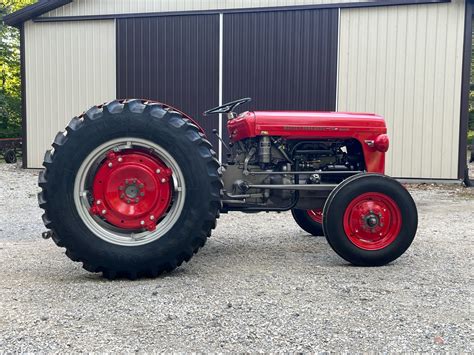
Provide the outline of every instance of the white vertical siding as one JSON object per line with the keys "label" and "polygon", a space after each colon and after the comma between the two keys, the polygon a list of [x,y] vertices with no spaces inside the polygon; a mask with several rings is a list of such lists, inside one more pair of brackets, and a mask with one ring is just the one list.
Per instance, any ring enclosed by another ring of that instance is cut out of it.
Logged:
{"label": "white vertical siding", "polygon": [[387,174],[399,177],[457,179],[463,51],[463,41],[465,4],[464,0],[452,0],[453,3],[341,10],[338,94],[338,111],[351,111],[375,112],[386,117],[391,138],[391,147],[387,162]]}
{"label": "white vertical siding", "polygon": [[304,5],[358,2],[367,2],[367,0],[74,0],[73,2],[50,12],[44,16],[73,16],[114,14],[133,13],[156,12],[188,11],[197,10],[203,10],[262,7],[287,6]]}
{"label": "white vertical siding", "polygon": [[79,114],[92,105],[114,99],[116,94],[115,25],[113,20],[107,21],[52,23],[34,23],[30,21],[25,24],[26,93],[28,154],[27,159],[29,169],[41,167],[44,152],[51,144],[52,140],[57,132],[64,129],[71,118]]}

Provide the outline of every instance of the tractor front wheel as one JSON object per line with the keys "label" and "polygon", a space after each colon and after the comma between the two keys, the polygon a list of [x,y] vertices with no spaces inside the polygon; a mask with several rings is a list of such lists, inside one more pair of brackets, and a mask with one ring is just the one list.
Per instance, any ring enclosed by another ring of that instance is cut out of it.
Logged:
{"label": "tractor front wheel", "polygon": [[324,236],[323,227],[322,225],[323,221],[323,209],[308,210],[294,209],[292,211],[292,215],[296,223],[305,231],[310,234],[314,236]]}
{"label": "tractor front wheel", "polygon": [[377,174],[360,174],[345,180],[332,191],[325,204],[323,215],[323,222],[324,232],[329,244],[340,256],[354,265],[365,266],[379,266],[384,265],[398,258],[409,248],[416,234],[418,220],[416,205],[408,191],[397,181],[389,177]]}

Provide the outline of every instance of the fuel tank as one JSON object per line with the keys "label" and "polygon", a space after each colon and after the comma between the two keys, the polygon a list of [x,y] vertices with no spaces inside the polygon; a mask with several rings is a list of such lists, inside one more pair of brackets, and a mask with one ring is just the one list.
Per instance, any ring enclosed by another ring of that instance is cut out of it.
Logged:
{"label": "fuel tank", "polygon": [[291,139],[332,138],[357,138],[368,139],[387,132],[386,126],[384,118],[378,115],[367,113],[318,112],[284,111],[255,111],[253,112],[245,112],[241,114],[236,118],[228,122],[228,130],[231,141],[235,142],[244,139],[263,135],[272,136],[279,136]]}

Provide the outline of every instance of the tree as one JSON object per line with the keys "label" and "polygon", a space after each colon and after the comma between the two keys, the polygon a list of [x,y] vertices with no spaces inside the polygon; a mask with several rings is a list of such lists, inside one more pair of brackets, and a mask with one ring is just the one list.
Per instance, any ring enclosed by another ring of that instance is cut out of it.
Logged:
{"label": "tree", "polygon": [[[0,138],[9,137],[18,137],[21,133],[21,86],[20,63],[20,51],[19,30],[5,25],[2,20],[0,23]],[[2,17],[21,8],[31,4],[36,0],[0,0],[0,16]]]}

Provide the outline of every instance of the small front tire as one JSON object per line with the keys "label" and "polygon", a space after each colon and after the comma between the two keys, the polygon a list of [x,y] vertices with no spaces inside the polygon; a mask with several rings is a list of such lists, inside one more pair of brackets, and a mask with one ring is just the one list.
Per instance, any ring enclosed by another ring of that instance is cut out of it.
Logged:
{"label": "small front tire", "polygon": [[310,210],[292,209],[292,215],[296,223],[305,231],[313,236],[324,236],[324,233],[322,223],[323,216],[322,215],[323,212],[322,209]]}
{"label": "small front tire", "polygon": [[325,204],[323,215],[323,222],[324,232],[329,244],[337,254],[354,265],[363,266],[381,266],[391,262],[398,258],[409,248],[416,234],[418,221],[417,210],[414,200],[406,189],[397,181],[384,175],[374,174],[359,174],[345,180],[332,191]]}

